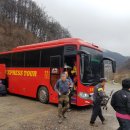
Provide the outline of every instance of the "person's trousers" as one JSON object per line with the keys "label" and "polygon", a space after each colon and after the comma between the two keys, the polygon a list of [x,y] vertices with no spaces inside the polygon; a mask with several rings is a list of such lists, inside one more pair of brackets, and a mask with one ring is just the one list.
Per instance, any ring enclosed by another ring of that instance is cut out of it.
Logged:
{"label": "person's trousers", "polygon": [[99,117],[102,122],[105,120],[105,119],[102,114],[102,112],[101,105],[97,103],[94,103],[93,107],[92,114],[90,122],[91,124],[95,123],[97,117]]}
{"label": "person's trousers", "polygon": [[61,117],[65,114],[69,107],[69,96],[67,95],[60,95],[59,98],[58,111],[58,116]]}
{"label": "person's trousers", "polygon": [[119,123],[120,127],[119,126],[118,130],[130,130],[130,120],[122,119],[117,117],[117,119]]}
{"label": "person's trousers", "polygon": [[69,107],[71,107],[71,98],[73,95],[73,91],[71,91],[69,95]]}

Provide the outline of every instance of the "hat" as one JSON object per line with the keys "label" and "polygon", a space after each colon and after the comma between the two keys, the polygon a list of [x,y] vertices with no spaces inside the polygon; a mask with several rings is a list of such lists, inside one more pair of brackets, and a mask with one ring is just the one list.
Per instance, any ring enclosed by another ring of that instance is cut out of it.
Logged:
{"label": "hat", "polygon": [[70,69],[73,68],[65,64],[64,67],[64,69]]}
{"label": "hat", "polygon": [[130,86],[130,78],[128,79],[124,79],[122,82],[122,87],[124,88],[128,88],[129,90]]}
{"label": "hat", "polygon": [[107,82],[107,79],[105,78],[100,78],[100,82],[102,83],[103,82]]}

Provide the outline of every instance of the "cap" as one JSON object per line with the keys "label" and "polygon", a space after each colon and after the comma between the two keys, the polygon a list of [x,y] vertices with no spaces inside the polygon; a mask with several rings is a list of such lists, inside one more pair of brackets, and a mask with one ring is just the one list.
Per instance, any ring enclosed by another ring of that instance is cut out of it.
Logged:
{"label": "cap", "polygon": [[65,64],[64,67],[66,69],[71,69],[71,67]]}
{"label": "cap", "polygon": [[103,82],[107,82],[107,79],[105,78],[100,78],[100,82],[102,83]]}
{"label": "cap", "polygon": [[125,78],[122,82],[122,87],[124,88],[128,88],[129,90],[130,86],[130,78],[126,79]]}

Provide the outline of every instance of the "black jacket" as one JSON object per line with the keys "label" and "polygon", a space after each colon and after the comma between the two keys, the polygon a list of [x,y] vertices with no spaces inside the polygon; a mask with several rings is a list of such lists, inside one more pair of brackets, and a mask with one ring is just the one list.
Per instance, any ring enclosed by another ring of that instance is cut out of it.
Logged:
{"label": "black jacket", "polygon": [[114,93],[112,97],[111,104],[115,111],[120,113],[123,114],[130,114],[130,91],[126,90],[127,89],[124,89],[120,90]]}

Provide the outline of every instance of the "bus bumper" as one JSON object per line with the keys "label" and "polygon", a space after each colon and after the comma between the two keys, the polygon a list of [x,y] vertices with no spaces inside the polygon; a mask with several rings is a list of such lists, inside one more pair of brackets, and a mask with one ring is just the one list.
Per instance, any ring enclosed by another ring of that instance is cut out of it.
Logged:
{"label": "bus bumper", "polygon": [[77,97],[77,106],[89,106],[93,104],[93,100],[91,99],[83,99],[79,97]]}

